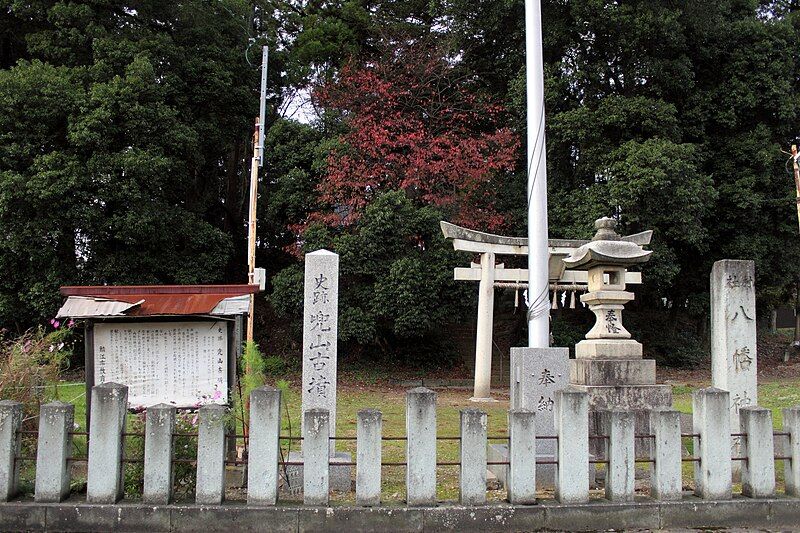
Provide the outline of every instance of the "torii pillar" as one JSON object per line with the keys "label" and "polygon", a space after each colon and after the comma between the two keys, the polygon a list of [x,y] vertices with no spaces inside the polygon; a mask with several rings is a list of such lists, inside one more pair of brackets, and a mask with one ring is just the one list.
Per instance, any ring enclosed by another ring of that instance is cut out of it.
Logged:
{"label": "torii pillar", "polygon": [[479,294],[477,320],[474,392],[473,399],[490,399],[493,332],[494,295],[495,271],[495,255],[492,251],[481,254],[481,276],[479,286]]}

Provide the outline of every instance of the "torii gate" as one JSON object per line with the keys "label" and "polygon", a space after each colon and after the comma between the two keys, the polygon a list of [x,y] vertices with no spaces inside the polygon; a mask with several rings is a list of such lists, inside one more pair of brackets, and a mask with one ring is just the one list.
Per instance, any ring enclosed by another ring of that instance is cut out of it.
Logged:
{"label": "torii gate", "polygon": [[[523,288],[528,287],[529,269],[507,269],[496,263],[496,255],[528,255],[528,239],[523,237],[509,237],[477,231],[441,221],[440,225],[445,238],[452,239],[455,250],[481,254],[480,264],[466,268],[458,267],[454,269],[454,280],[479,281],[479,292],[475,360],[474,401],[490,401],[493,324],[494,290],[497,286]],[[548,239],[549,258],[548,267],[548,278],[551,289],[587,286],[589,274],[585,271],[569,271],[563,261],[573,250],[590,241],[584,240]],[[652,235],[652,230],[623,237],[621,239],[641,245],[649,245]],[[627,272],[626,284],[642,284],[641,272]]]}

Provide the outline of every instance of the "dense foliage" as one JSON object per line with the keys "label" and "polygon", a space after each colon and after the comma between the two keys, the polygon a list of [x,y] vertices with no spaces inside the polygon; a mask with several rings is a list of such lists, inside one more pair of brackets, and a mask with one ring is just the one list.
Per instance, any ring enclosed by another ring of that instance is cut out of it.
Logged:
{"label": "dense foliage", "polygon": [[[279,332],[297,336],[302,268],[298,251],[326,245],[342,255],[342,338],[353,350],[434,361],[445,357],[438,339],[451,323],[473,314],[472,286],[452,282],[452,266],[468,264],[470,257],[453,253],[436,226],[440,218],[510,234],[524,234],[524,33],[522,0],[374,0],[298,1],[194,0],[178,3],[41,0],[0,2],[0,267],[0,325],[21,332],[53,315],[60,284],[234,282],[244,281],[246,200],[250,136],[258,102],[257,51],[262,43],[271,45],[266,163],[259,201],[258,263],[274,274],[269,300],[281,322]],[[724,257],[756,260],[760,310],[790,302],[800,286],[800,252],[792,182],[781,150],[798,140],[800,9],[795,3],[772,0],[725,0],[714,2],[543,0],[550,222],[553,237],[589,237],[594,218],[613,214],[625,232],[654,229],[654,254],[635,304],[648,309],[648,319],[636,332],[664,353],[700,344],[706,334],[709,272],[713,261]],[[277,346],[276,323],[260,323],[261,346]]]}
{"label": "dense foliage", "polygon": [[62,371],[66,369],[70,352],[73,348],[72,335],[74,323],[70,321],[66,324],[53,320],[49,328],[41,327],[27,331],[17,337],[4,330],[0,330],[0,397],[22,404],[24,425],[26,429],[38,419],[40,405],[58,397],[57,385]]}
{"label": "dense foliage", "polygon": [[485,99],[459,70],[448,63],[446,55],[431,42],[393,43],[377,60],[364,63],[353,60],[342,69],[336,78],[322,85],[317,92],[320,103],[327,113],[336,113],[347,129],[327,156],[325,178],[319,185],[320,200],[336,209],[323,219],[332,224],[347,224],[356,219],[383,191],[402,190],[422,204],[437,206],[462,223],[492,229],[502,226],[504,218],[495,208],[493,198],[502,184],[511,178],[519,143],[510,128],[501,125],[503,107]]}

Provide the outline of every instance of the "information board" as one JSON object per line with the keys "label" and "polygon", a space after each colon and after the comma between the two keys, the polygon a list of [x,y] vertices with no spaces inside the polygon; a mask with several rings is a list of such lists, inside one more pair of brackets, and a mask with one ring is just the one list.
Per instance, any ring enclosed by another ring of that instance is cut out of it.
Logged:
{"label": "information board", "polygon": [[179,407],[189,407],[210,403],[225,404],[228,400],[228,374],[227,363],[228,341],[227,324],[223,321],[199,322],[117,323],[96,323],[94,327],[94,384],[110,382],[120,383],[129,386],[129,406],[133,408],[165,403]]}

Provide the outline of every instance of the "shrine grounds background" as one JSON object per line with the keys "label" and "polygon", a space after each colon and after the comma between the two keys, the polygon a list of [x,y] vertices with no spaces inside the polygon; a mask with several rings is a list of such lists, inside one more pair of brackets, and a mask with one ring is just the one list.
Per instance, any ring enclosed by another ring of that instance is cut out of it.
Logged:
{"label": "shrine grounds background", "polygon": [[[292,361],[302,330],[302,254],[323,247],[341,256],[340,354],[372,363],[443,366],[473,352],[454,348],[452,328],[475,318],[475,285],[453,280],[453,268],[468,266],[475,257],[453,250],[438,228],[441,219],[504,235],[525,235],[526,217],[524,3],[503,1],[333,1],[298,10],[290,1],[269,6],[238,0],[134,3],[54,0],[40,4],[13,2],[0,12],[0,329],[8,339],[47,323],[62,303],[60,285],[241,283],[246,280],[250,145],[260,85],[256,50],[270,46],[264,165],[259,186],[256,265],[267,269],[267,289],[256,299],[256,341],[266,354]],[[792,1],[689,2],[542,1],[550,237],[591,239],[594,219],[614,215],[622,235],[653,229],[653,255],[626,315],[627,328],[661,364],[694,366],[708,341],[708,278],[713,262],[725,258],[755,260],[759,318],[764,321],[770,309],[798,305],[800,254],[794,186],[784,151],[798,141],[800,11]],[[566,327],[577,306],[552,323],[557,345],[568,346],[587,331],[587,323]],[[526,337],[520,310],[504,336],[498,315],[494,338],[516,344]],[[525,258],[503,258],[508,268],[523,266]],[[496,291],[513,309],[514,291]]]}
{"label": "shrine grounds background", "polygon": [[[356,414],[362,408],[377,408],[383,413],[383,436],[405,436],[405,392],[416,384],[414,372],[390,379],[385,372],[371,368],[344,368],[340,370],[337,412],[337,435],[354,437],[356,433]],[[759,405],[771,409],[776,430],[782,427],[782,408],[800,404],[800,361],[795,359],[787,363],[780,361],[782,350],[769,351],[769,342],[783,347],[791,332],[787,330],[772,336],[761,332],[759,346],[764,352],[759,354]],[[459,410],[468,407],[478,407],[488,412],[489,436],[507,436],[508,388],[497,388],[492,393],[499,402],[477,405],[469,401],[470,387],[437,387],[437,430],[439,436],[458,436],[460,423]],[[710,385],[710,370],[701,365],[692,369],[658,369],[658,381],[672,385],[674,407],[682,413],[692,413],[691,391]],[[300,412],[299,375],[289,374],[271,377],[269,383],[283,388],[285,405],[282,434],[298,436],[300,432]],[[85,430],[85,385],[81,380],[56,384],[59,399],[76,404],[75,421],[79,431]],[[405,497],[405,473],[403,467],[384,466],[382,496],[385,501],[402,502]],[[454,500],[458,498],[458,466],[439,466],[437,470],[437,495],[440,500]],[[455,461],[459,460],[459,445],[457,439],[437,442],[439,461]],[[401,441],[383,441],[384,461],[403,461],[405,457],[405,443]],[[692,465],[687,462],[684,466],[684,489],[693,488]],[[243,489],[230,488],[225,496],[230,499],[244,499],[246,494]],[[338,441],[337,449],[351,452],[355,456],[355,441]],[[75,456],[85,456],[85,437],[76,437]],[[488,498],[497,500],[505,498],[505,489],[495,489],[488,492]],[[299,442],[284,440],[282,444],[285,452],[298,449]],[[73,487],[80,491],[85,480],[77,469]],[[783,466],[780,462],[776,464],[779,488],[783,482]],[[333,500],[352,500],[353,494],[334,493]],[[690,432],[691,426],[688,415],[684,420],[684,432]],[[693,451],[690,439],[683,439],[687,452]],[[137,475],[134,467],[127,465],[130,474]],[[428,380],[444,377],[426,374]]]}

